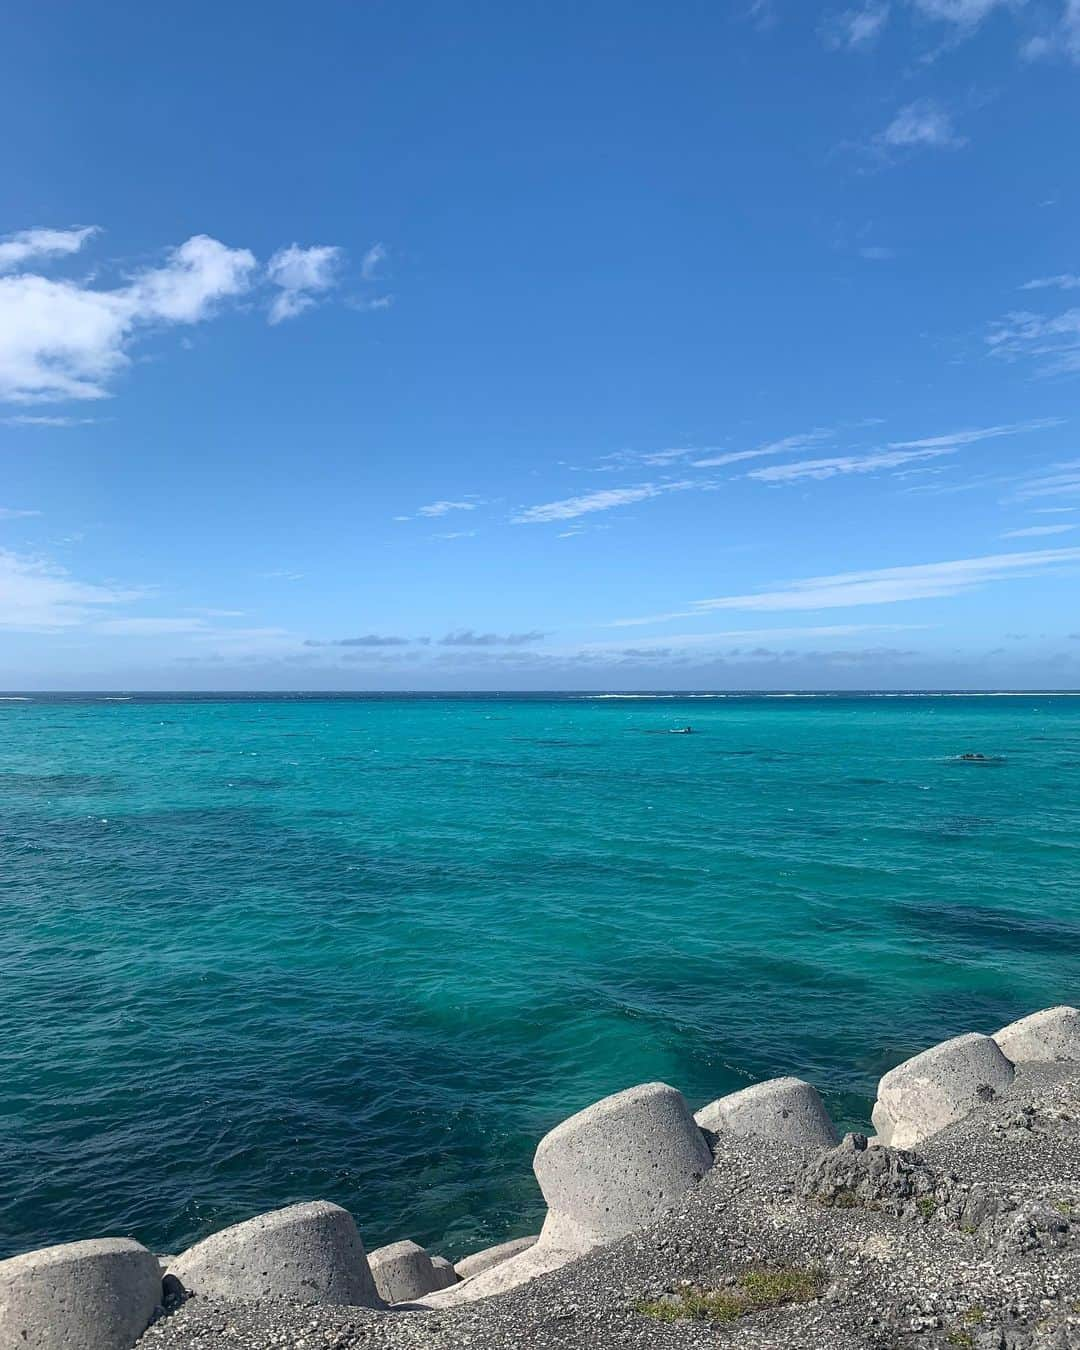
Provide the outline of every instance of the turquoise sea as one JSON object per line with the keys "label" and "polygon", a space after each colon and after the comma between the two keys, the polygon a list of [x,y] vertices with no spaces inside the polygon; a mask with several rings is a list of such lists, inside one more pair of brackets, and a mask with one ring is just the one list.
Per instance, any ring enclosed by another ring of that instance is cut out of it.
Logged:
{"label": "turquoise sea", "polygon": [[557,1121],[609,1092],[652,1078],[676,1084],[695,1105],[764,1077],[792,1072],[817,1082],[841,1122],[865,1125],[877,1076],[925,1044],[1080,996],[1080,697],[297,697],[293,696],[40,696],[0,702],[0,1256],[55,1241],[126,1233],[170,1252],[218,1227],[302,1198],[329,1198],[351,1208],[370,1247],[408,1235],[451,1256],[536,1228],[543,1208],[529,1168],[535,1141]]}

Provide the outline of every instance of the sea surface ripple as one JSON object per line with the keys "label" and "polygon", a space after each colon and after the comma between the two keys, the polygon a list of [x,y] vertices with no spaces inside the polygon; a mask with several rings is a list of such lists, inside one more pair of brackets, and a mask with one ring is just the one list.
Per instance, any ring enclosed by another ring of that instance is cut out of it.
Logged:
{"label": "sea surface ripple", "polygon": [[369,1247],[408,1236],[452,1256],[537,1228],[543,1208],[529,1165],[537,1139],[556,1122],[607,1093],[654,1078],[679,1086],[694,1106],[767,1076],[791,1072],[815,1081],[843,1125],[865,1125],[877,1076],[926,1044],[1080,996],[1080,697],[607,699],[573,698],[30,697],[0,701],[0,1257],[50,1242],[128,1233],[159,1251],[174,1251],[220,1226],[299,1199],[328,1198],[351,1208]]}

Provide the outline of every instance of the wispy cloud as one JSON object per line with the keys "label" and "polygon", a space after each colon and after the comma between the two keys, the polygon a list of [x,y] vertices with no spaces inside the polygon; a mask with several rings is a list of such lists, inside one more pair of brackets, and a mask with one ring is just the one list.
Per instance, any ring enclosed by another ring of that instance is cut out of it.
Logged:
{"label": "wispy cloud", "polygon": [[753,459],[778,455],[807,447],[831,439],[835,433],[831,429],[818,428],[809,432],[794,434],[748,450],[722,453],[694,459],[691,464],[696,468],[721,467]]}
{"label": "wispy cloud", "polygon": [[0,507],[0,521],[7,520],[22,519],[41,516],[41,510]]}
{"label": "wispy cloud", "polygon": [[1080,289],[1080,275],[1069,273],[1065,273],[1054,276],[1033,279],[1022,285],[1019,289],[1026,290],[1056,289],[1067,290]]}
{"label": "wispy cloud", "polygon": [[880,145],[889,149],[911,149],[916,148],[957,149],[965,144],[965,138],[956,133],[950,112],[933,99],[919,99],[902,107],[877,138]]}
{"label": "wispy cloud", "polygon": [[823,480],[840,475],[876,473],[954,453],[955,446],[940,449],[880,451],[859,455],[838,456],[769,466],[749,472],[746,477],[757,481],[771,483],[789,482],[804,479]]}
{"label": "wispy cloud", "polygon": [[858,606],[953,596],[1016,575],[1026,575],[1080,561],[1080,548],[1072,548],[986,556],[968,559],[838,574],[795,581],[778,590],[738,596],[720,597],[694,603],[702,610],[739,609],[760,611],[817,609]]}
{"label": "wispy cloud", "polygon": [[438,641],[440,646],[466,647],[519,646],[540,642],[548,635],[544,632],[536,630],[502,635],[490,632],[484,633],[469,629],[461,629],[450,632]]}
{"label": "wispy cloud", "polygon": [[101,419],[56,415],[23,415],[10,416],[0,419],[4,425],[15,426],[32,426],[62,428],[94,424]]}
{"label": "wispy cloud", "polygon": [[1066,496],[1080,494],[1080,458],[1051,466],[1052,472],[1034,476],[1021,484],[1014,493],[1018,500],[1028,500],[1051,496]]}
{"label": "wispy cloud", "polygon": [[690,479],[671,482],[648,483],[627,487],[599,490],[568,498],[523,508],[511,518],[513,523],[520,524],[544,523],[567,520],[632,504],[674,492],[704,486]]}
{"label": "wispy cloud", "polygon": [[96,631],[109,636],[141,636],[145,637],[187,635],[209,631],[212,626],[204,619],[189,616],[185,617],[125,617],[100,621],[94,625]]}
{"label": "wispy cloud", "polygon": [[776,24],[777,19],[774,0],[750,0],[746,12],[746,17],[752,21],[756,27],[763,31],[770,29]]}
{"label": "wispy cloud", "polygon": [[822,26],[822,36],[827,46],[851,51],[864,50],[873,46],[881,35],[889,16],[890,5],[884,1],[868,0],[868,3],[827,16]]}
{"label": "wispy cloud", "polygon": [[65,569],[45,559],[23,556],[7,550],[0,550],[0,627],[33,631],[67,628],[85,623],[104,607],[111,607],[141,599],[143,591],[107,584],[88,583],[75,578]]}
{"label": "wispy cloud", "polygon": [[1072,308],[1055,315],[1042,315],[1028,311],[1013,311],[992,325],[986,340],[992,354],[1009,359],[1025,358],[1039,360],[1044,371],[1055,375],[1080,372],[1080,308]]}
{"label": "wispy cloud", "polygon": [[292,635],[282,628],[240,628],[215,625],[202,618],[189,616],[129,616],[99,620],[89,625],[94,633],[116,638],[190,638],[200,643],[223,642],[235,648],[234,644],[252,643],[258,649],[268,642],[280,646],[282,640],[293,641]]}
{"label": "wispy cloud", "polygon": [[440,500],[417,509],[417,515],[424,517],[434,518],[441,517],[451,512],[458,511],[474,511],[479,503],[475,500],[463,499],[465,500]]}
{"label": "wispy cloud", "polygon": [[343,250],[336,246],[314,246],[305,248],[294,243],[288,247],[277,251],[271,258],[267,266],[267,280],[280,291],[270,306],[269,323],[275,324],[296,316],[317,303],[317,298],[337,285],[344,256]]}
{"label": "wispy cloud", "polygon": [[1063,0],[1060,17],[1042,32],[1031,38],[1021,50],[1025,59],[1034,60],[1061,57],[1080,63],[1080,0]]}
{"label": "wispy cloud", "polygon": [[828,428],[817,428],[809,432],[795,434],[745,450],[730,451],[714,446],[685,446],[646,451],[633,451],[623,450],[602,456],[594,467],[597,471],[611,472],[635,466],[645,466],[651,468],[665,468],[682,461],[690,467],[702,468],[724,466],[760,457],[780,454],[831,439],[835,432]]}
{"label": "wispy cloud", "polygon": [[477,536],[478,531],[474,530],[459,530],[457,531],[446,531],[437,533],[433,536],[434,538],[447,541],[468,538],[473,538]]}
{"label": "wispy cloud", "polygon": [[1080,562],[1080,547],[1016,553],[820,576],[785,583],[779,589],[693,601],[689,608],[660,615],[618,621],[619,626],[637,625],[707,614],[721,609],[760,612],[815,610],[885,604],[954,596],[1015,576],[1030,576],[1046,570]]}
{"label": "wispy cloud", "polygon": [[962,28],[971,29],[977,26],[995,10],[1013,7],[1017,0],[913,0],[915,8],[927,17],[950,23]]}
{"label": "wispy cloud", "polygon": [[957,448],[982,441],[1015,435],[1062,425],[1064,418],[1038,418],[1019,423],[994,425],[989,427],[964,429],[941,435],[912,440],[889,442],[887,449],[918,449]]}
{"label": "wispy cloud", "polygon": [[1062,424],[1061,420],[1049,418],[1014,424],[1005,424],[982,428],[971,428],[919,439],[889,442],[885,447],[858,454],[791,462],[750,471],[745,477],[759,481],[776,483],[809,479],[823,480],[840,475],[877,473],[953,454],[962,447],[993,439],[1029,432]]}
{"label": "wispy cloud", "polygon": [[1074,524],[1059,524],[1036,525],[1013,529],[1003,532],[1001,538],[1020,538],[1050,536],[1072,531],[1077,528]]}
{"label": "wispy cloud", "polygon": [[387,261],[388,251],[382,243],[375,243],[365,254],[361,263],[361,278],[365,281],[374,281],[380,278],[382,266]]}
{"label": "wispy cloud", "polygon": [[88,239],[97,232],[97,226],[67,229],[36,228],[20,231],[0,239],[0,271],[8,271],[35,260],[77,253]]}

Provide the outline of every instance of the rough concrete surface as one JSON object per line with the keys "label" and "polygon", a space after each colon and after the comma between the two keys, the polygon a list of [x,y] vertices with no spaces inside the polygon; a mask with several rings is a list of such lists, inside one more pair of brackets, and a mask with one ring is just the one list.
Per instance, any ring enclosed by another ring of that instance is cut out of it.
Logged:
{"label": "rough concrete surface", "polygon": [[1008,1059],[1015,1063],[1034,1062],[1080,1061],[1080,1010],[1070,1006],[1059,1006],[1037,1012],[1010,1024],[995,1034],[993,1038]]}
{"label": "rough concrete surface", "polygon": [[881,1078],[872,1117],[880,1142],[902,1148],[911,1147],[992,1101],[1011,1083],[1015,1069],[991,1037],[973,1033],[945,1041],[900,1064]]}
{"label": "rough concrete surface", "polygon": [[[1080,1213],[1080,1067],[1037,1064],[1021,1066],[1014,1082],[913,1152],[874,1146],[854,1137],[826,1153],[759,1138],[722,1134],[715,1139],[716,1165],[656,1223],[515,1289],[485,1300],[436,1311],[372,1311],[279,1301],[237,1304],[196,1297],[144,1333],[139,1350],[458,1350],[571,1350],[672,1350],[676,1347],[806,1348],[816,1350],[1065,1350],[1080,1346],[1080,1225],[1072,1216]],[[660,1320],[640,1309],[680,1298],[684,1284],[703,1292],[741,1287],[749,1272],[816,1272],[821,1294],[807,1301],[755,1307],[730,1321]]]}
{"label": "rough concrete surface", "polygon": [[170,1264],[167,1271],[190,1293],[236,1300],[284,1297],[326,1303],[380,1307],[362,1240],[351,1215],[340,1206],[321,1201],[288,1206],[215,1233],[179,1255]]}
{"label": "rough concrete surface", "polygon": [[794,1144],[812,1147],[832,1147],[838,1140],[838,1134],[816,1088],[811,1084],[794,1077],[782,1077],[757,1084],[718,1099],[699,1110],[693,1117],[700,1127],[711,1132],[730,1130],[738,1134],[775,1138]]}
{"label": "rough concrete surface", "polygon": [[161,1269],[155,1255],[129,1239],[103,1239],[53,1246],[0,1262],[0,1348],[9,1350],[127,1350],[149,1324],[162,1299]]}

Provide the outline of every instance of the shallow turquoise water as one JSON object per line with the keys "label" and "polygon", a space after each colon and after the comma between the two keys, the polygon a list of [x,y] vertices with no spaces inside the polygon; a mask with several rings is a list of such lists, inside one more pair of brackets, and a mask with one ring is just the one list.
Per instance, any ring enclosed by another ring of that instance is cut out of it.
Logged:
{"label": "shallow turquoise water", "polygon": [[[349,1206],[369,1246],[409,1235],[452,1255],[536,1228],[542,1208],[528,1165],[537,1139],[557,1121],[608,1092],[656,1077],[678,1085],[694,1105],[767,1076],[793,1072],[816,1081],[843,1123],[864,1123],[879,1073],[926,1044],[1080,995],[1080,697],[726,699],[715,700],[463,699],[43,699],[0,703],[0,1256],[52,1241],[127,1232],[163,1252],[258,1211],[316,1196]],[[966,749],[1003,757],[1000,763],[956,763]],[[699,735],[663,734],[690,721]]]}

